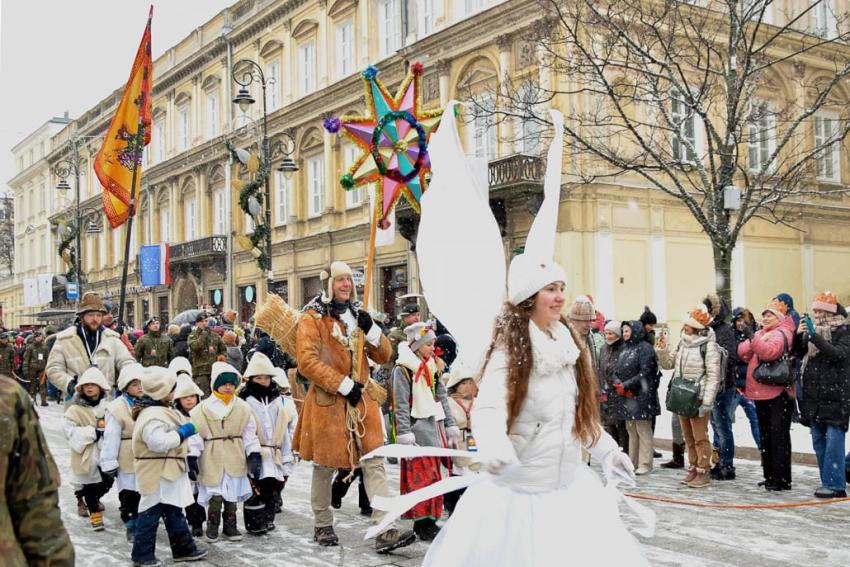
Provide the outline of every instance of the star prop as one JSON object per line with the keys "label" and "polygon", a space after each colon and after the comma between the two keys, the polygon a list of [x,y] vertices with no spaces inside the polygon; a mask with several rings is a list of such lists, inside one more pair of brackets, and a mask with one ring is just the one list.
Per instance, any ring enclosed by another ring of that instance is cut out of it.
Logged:
{"label": "star prop", "polygon": [[375,207],[378,224],[383,230],[389,227],[388,217],[400,198],[404,197],[416,212],[420,212],[419,201],[426,188],[426,177],[431,167],[428,151],[428,144],[431,134],[437,129],[442,110],[422,111],[420,80],[423,69],[422,63],[413,63],[394,98],[378,78],[378,69],[372,65],[363,72],[368,110],[368,116],[347,116],[324,119],[324,127],[331,133],[341,132],[358,146],[363,152],[340,179],[340,183],[346,191],[371,183],[376,183],[376,200],[381,203],[381,208]]}

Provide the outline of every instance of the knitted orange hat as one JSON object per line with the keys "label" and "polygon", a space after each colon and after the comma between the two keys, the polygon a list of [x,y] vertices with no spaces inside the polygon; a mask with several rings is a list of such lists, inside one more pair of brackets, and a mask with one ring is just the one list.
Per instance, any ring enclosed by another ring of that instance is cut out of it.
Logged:
{"label": "knitted orange hat", "polygon": [[812,303],[812,309],[825,311],[835,314],[837,310],[838,301],[836,296],[830,291],[826,291],[817,294]]}
{"label": "knitted orange hat", "polygon": [[770,301],[762,312],[762,316],[766,312],[771,312],[780,320],[784,319],[787,314],[787,306],[784,302],[774,299]]}
{"label": "knitted orange hat", "polygon": [[683,322],[684,324],[697,330],[703,330],[708,326],[712,318],[705,305],[700,304],[687,314],[687,316]]}

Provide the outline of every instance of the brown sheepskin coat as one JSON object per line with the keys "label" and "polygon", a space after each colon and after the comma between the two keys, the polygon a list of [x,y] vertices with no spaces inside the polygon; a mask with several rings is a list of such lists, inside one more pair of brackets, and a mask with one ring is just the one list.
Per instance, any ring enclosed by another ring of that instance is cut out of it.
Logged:
{"label": "brown sheepskin coat", "polygon": [[[348,347],[332,335],[334,326],[338,327],[340,337],[346,335],[345,324],[328,314],[326,306],[315,301],[306,307],[297,325],[297,360],[299,373],[310,382],[310,387],[302,408],[294,437],[293,450],[300,452],[301,458],[324,466],[338,468],[350,468],[348,449],[349,434],[346,425],[346,399],[336,392],[345,376],[352,377],[352,357]],[[365,412],[365,434],[354,457],[357,461],[362,455],[384,445],[381,408],[364,390],[362,399],[358,405],[361,415]],[[379,365],[389,360],[392,350],[389,340],[382,334],[380,346],[376,348],[369,344],[361,352],[365,376],[359,377],[358,382],[365,384],[369,376],[366,355]]]}

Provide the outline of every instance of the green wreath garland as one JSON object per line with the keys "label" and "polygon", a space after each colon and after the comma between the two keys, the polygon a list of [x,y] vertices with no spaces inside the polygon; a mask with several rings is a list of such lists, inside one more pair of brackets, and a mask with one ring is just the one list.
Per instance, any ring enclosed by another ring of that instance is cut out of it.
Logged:
{"label": "green wreath garland", "polygon": [[[254,222],[255,230],[248,235],[254,247],[258,248],[262,251],[256,258],[258,266],[261,270],[266,271],[270,269],[271,261],[261,245],[267,238],[271,238],[271,229],[265,224],[263,215],[252,215],[249,206],[249,202],[252,197],[257,200],[261,207],[264,205],[264,196],[263,189],[270,172],[270,162],[260,155],[260,167],[253,181],[248,182],[239,192],[239,205],[244,213],[250,215]],[[242,163],[236,151],[235,147],[230,140],[224,140],[225,145],[231,156],[237,162]]]}

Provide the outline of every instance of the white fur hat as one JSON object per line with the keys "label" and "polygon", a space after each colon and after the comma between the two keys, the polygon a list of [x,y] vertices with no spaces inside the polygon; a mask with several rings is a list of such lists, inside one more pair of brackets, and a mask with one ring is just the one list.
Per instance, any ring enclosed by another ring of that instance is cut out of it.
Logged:
{"label": "white fur hat", "polygon": [[176,374],[172,369],[156,366],[146,368],[146,372],[142,379],[142,387],[146,395],[153,399],[158,401],[163,399],[175,389],[177,378]]}
{"label": "white fur hat", "polygon": [[255,376],[265,375],[273,377],[276,369],[268,357],[264,354],[260,352],[255,352],[251,358],[244,374],[243,378],[247,380]]}
{"label": "white fur hat", "polygon": [[285,369],[275,367],[272,377],[276,384],[282,389],[291,388],[291,386],[286,373]]}
{"label": "white fur hat", "polygon": [[357,301],[357,295],[356,286],[353,282],[353,273],[351,269],[346,263],[339,261],[334,261],[330,267],[330,272],[323,270],[320,274],[321,281],[326,283],[326,287],[323,293],[322,302],[326,303],[330,303],[333,297],[333,282],[335,278],[343,276],[349,276],[352,280],[352,289],[351,302]]}
{"label": "white fur hat", "polygon": [[518,305],[535,294],[541,289],[554,282],[567,282],[566,274],[560,265],[551,260],[534,259],[526,253],[516,255],[511,262],[508,273],[508,299],[514,305]]}
{"label": "white fur hat", "polygon": [[122,391],[134,380],[141,380],[145,372],[145,368],[139,363],[132,363],[123,367],[120,372],[117,383],[118,389]]}
{"label": "white fur hat", "polygon": [[174,391],[174,400],[187,396],[196,395],[200,398],[203,397],[203,392],[193,381],[190,376],[183,374],[177,375],[176,387]]}
{"label": "white fur hat", "polygon": [[190,362],[187,358],[183,357],[176,357],[172,359],[168,367],[170,369],[179,375],[182,371],[192,376],[192,367]]}
{"label": "white fur hat", "polygon": [[77,392],[81,392],[83,384],[94,384],[100,387],[102,391],[106,393],[109,392],[110,388],[106,378],[102,371],[98,368],[92,366],[87,369],[78,380],[74,390]]}

